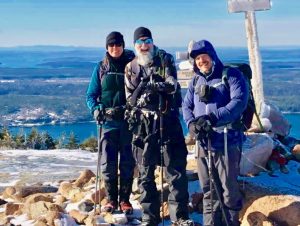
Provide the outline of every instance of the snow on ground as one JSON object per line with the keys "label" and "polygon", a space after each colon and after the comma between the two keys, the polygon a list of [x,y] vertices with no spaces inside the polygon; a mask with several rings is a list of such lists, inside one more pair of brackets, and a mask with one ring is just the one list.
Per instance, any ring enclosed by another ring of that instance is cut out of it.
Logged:
{"label": "snow on ground", "polygon": [[0,191],[2,191],[5,187],[13,185],[17,183],[22,184],[27,183],[31,184],[36,183],[55,182],[53,181],[73,179],[77,178],[83,169],[89,169],[96,173],[97,153],[93,153],[79,150],[70,150],[61,149],[57,150],[46,151],[40,150],[4,150],[0,151],[0,163],[1,167],[0,178]]}
{"label": "snow on ground", "polygon": [[[62,149],[58,150],[45,151],[37,150],[0,150],[0,163],[1,167],[0,178],[0,191],[2,191],[5,187],[17,184],[30,184],[35,183],[52,184],[60,180],[69,180],[76,179],[80,174],[83,169],[89,169],[96,173],[97,153],[93,153],[80,150],[69,150]],[[261,172],[257,177],[241,177],[240,179],[246,182],[256,184],[279,192],[283,194],[290,194],[300,196],[300,176],[299,163],[291,160],[287,166],[290,172],[287,174],[283,174],[278,170],[271,176],[266,172]],[[190,195],[200,191],[199,181],[189,182],[189,191]],[[193,213],[190,217],[197,222],[202,222],[202,214]],[[171,225],[170,221],[168,220],[164,222],[166,226]],[[141,211],[136,207],[136,214],[140,215]],[[188,158],[193,158],[193,155],[189,154]],[[30,225],[29,221],[27,225]]]}

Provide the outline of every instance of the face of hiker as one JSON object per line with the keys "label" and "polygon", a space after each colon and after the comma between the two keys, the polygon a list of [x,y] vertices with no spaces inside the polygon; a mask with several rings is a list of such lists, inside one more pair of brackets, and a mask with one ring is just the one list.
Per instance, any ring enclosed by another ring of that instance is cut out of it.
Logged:
{"label": "face of hiker", "polygon": [[153,59],[154,46],[153,41],[151,38],[145,37],[141,37],[135,41],[135,46],[134,44],[136,55],[137,55],[138,63],[143,66],[151,64]]}
{"label": "face of hiker", "polygon": [[203,73],[207,74],[211,71],[213,64],[213,62],[211,58],[208,54],[199,54],[195,59],[195,63],[198,69]]}
{"label": "face of hiker", "polygon": [[124,50],[123,45],[120,43],[115,43],[113,44],[108,44],[107,49],[108,52],[111,57],[116,58],[120,57],[122,54]]}

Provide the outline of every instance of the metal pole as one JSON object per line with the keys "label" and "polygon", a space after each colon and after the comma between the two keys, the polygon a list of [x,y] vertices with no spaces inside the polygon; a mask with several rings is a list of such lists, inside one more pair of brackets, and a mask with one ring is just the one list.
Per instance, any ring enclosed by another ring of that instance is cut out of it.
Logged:
{"label": "metal pole", "polygon": [[211,211],[211,215],[213,224],[214,226],[214,214],[213,205],[214,205],[213,198],[213,192],[214,190],[216,194],[219,202],[220,202],[220,206],[225,223],[226,226],[230,226],[229,222],[228,221],[224,206],[223,201],[221,197],[220,191],[217,186],[215,182],[213,169],[213,165],[212,161],[213,161],[212,155],[211,144],[211,139],[209,135],[208,138],[207,142],[208,160],[208,168],[210,183],[210,193]]}
{"label": "metal pole", "polygon": [[161,199],[162,217],[162,226],[164,226],[164,208],[163,191],[164,193],[163,184],[163,170],[164,150],[165,146],[163,134],[164,134],[163,115],[163,97],[161,93],[159,93],[159,108],[160,126],[160,159],[161,163],[160,164],[161,169],[160,167],[161,179]]}
{"label": "metal pole", "polygon": [[255,12],[253,11],[249,11],[245,12],[245,22],[248,48],[249,60],[252,71],[252,79],[251,81],[255,104],[258,113],[262,112],[261,111],[261,105],[264,101],[263,83],[262,74],[262,68],[261,57],[259,49],[259,44],[257,28],[256,21]]}
{"label": "metal pole", "polygon": [[[101,191],[101,164],[100,166],[101,162],[100,163],[101,159],[102,151],[101,145],[102,127],[103,126],[101,122],[98,126],[99,126],[98,131],[98,156],[97,165],[96,180],[96,184],[95,190],[96,188],[95,199],[94,210],[94,214],[96,214],[96,210],[97,202],[99,202],[99,213],[101,213],[101,199],[100,195]],[[99,186],[99,195],[98,192],[98,184]]]}

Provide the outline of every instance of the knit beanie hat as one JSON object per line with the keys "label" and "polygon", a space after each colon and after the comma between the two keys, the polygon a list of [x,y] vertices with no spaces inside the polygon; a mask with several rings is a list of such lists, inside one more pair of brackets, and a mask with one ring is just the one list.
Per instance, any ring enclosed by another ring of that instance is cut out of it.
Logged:
{"label": "knit beanie hat", "polygon": [[123,36],[120,32],[114,31],[110,33],[109,33],[107,37],[106,38],[106,49],[107,49],[109,44],[122,44],[124,49],[125,45],[125,43],[123,37]]}
{"label": "knit beanie hat", "polygon": [[147,28],[143,27],[139,27],[135,30],[134,35],[134,44],[136,41],[137,40],[142,37],[147,37],[152,39],[152,35],[150,30]]}

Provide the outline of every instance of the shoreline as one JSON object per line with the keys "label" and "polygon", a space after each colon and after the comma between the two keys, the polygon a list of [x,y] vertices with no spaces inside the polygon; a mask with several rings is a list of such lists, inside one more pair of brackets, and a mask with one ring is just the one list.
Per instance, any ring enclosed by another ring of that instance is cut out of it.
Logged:
{"label": "shoreline", "polygon": [[[9,126],[0,125],[0,127],[10,127],[14,128],[19,127],[25,127],[27,128],[32,127],[49,126],[54,126],[67,125],[78,124],[91,123],[95,122],[92,120],[88,120],[90,121],[78,121],[68,122],[48,123],[41,122],[39,123],[31,123],[17,124],[7,125]],[[287,115],[291,115],[295,114],[296,115],[300,115],[300,112],[295,112],[283,111],[282,114]]]}

